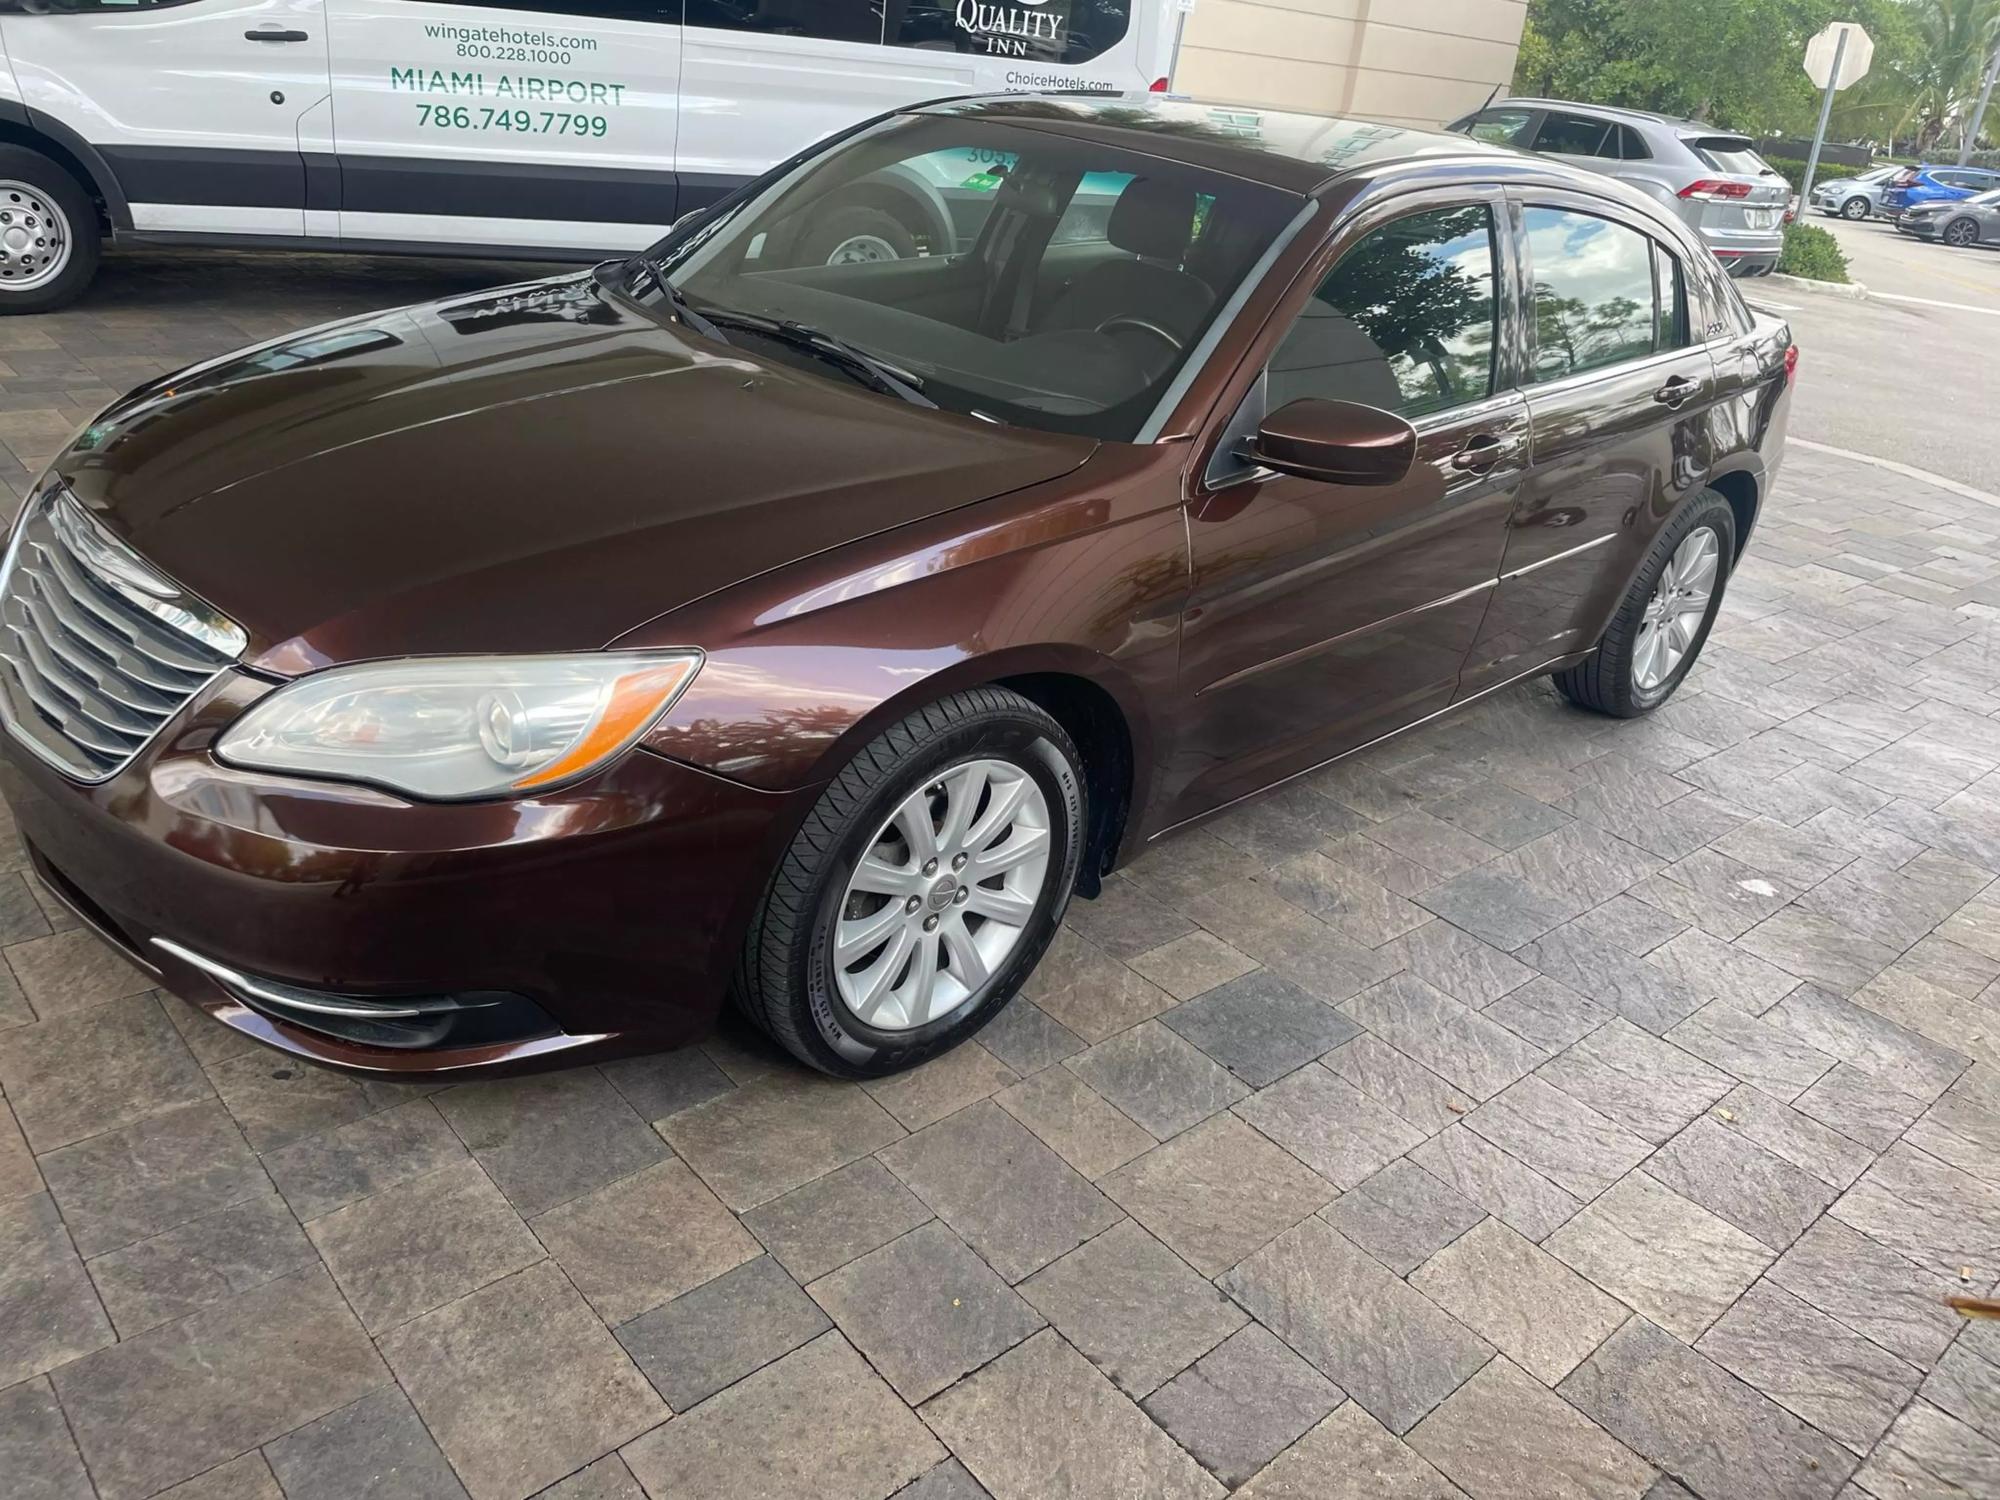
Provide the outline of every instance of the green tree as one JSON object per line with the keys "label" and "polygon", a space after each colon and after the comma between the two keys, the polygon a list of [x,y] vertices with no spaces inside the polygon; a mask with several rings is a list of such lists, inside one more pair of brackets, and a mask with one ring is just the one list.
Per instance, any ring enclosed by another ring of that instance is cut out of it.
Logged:
{"label": "green tree", "polygon": [[1894,67],[1906,90],[1906,106],[1897,123],[1900,130],[1915,129],[1914,147],[1920,154],[1935,147],[1955,120],[1963,131],[1983,77],[1984,67],[2000,34],[2000,0],[1915,0],[1907,7],[1912,45]]}

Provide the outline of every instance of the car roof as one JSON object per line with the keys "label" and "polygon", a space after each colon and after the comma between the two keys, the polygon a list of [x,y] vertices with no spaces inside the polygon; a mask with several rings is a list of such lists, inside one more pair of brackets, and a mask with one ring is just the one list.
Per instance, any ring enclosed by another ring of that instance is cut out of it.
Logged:
{"label": "car roof", "polygon": [[1199,102],[1157,94],[1049,94],[994,95],[945,100],[913,107],[908,113],[947,114],[1098,140],[1307,195],[1356,171],[1423,159],[1520,159],[1519,153],[1440,130],[1404,127],[1344,118],[1275,111],[1248,105]]}
{"label": "car roof", "polygon": [[1702,121],[1631,108],[1535,97],[1509,97],[1496,100],[1486,108],[1517,106],[1540,109],[1558,109],[1595,115],[1618,120],[1639,122],[1702,134],[1749,138],[1739,131],[1723,129]]}

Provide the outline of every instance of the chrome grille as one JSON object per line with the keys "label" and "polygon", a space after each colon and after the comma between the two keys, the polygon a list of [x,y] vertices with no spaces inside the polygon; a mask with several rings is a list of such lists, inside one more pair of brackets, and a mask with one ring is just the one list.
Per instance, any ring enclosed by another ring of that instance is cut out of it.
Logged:
{"label": "chrome grille", "polygon": [[243,631],[144,563],[94,521],[59,485],[50,485],[31,498],[0,565],[0,720],[29,748],[75,780],[100,782],[122,770],[199,689],[239,656],[247,643]]}

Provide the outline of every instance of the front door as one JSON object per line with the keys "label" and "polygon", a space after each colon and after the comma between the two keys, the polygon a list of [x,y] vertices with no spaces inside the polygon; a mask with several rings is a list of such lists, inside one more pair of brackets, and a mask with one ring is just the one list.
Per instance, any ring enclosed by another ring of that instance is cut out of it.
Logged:
{"label": "front door", "polygon": [[[1356,227],[1240,408],[1189,508],[1194,587],[1184,625],[1182,667],[1188,728],[1176,758],[1176,816],[1191,817],[1448,706],[1495,582],[1506,526],[1527,454],[1528,419],[1498,334],[1512,297],[1495,234],[1504,205],[1498,192],[1404,198]],[[1347,486],[1273,474],[1232,457],[1263,413],[1308,396],[1352,401],[1399,412],[1419,429],[1419,460],[1404,482],[1386,487]]]}
{"label": "front door", "polygon": [[299,236],[305,227],[306,171],[298,140],[301,119],[326,101],[329,87],[324,0],[67,0],[41,14],[17,11],[6,18],[7,41],[23,103],[60,123],[95,147],[112,170],[140,231]]}
{"label": "front door", "polygon": [[681,42],[682,0],[520,0],[507,7],[438,0],[326,0],[331,24],[334,140],[340,161],[338,231],[344,240],[572,250],[580,257],[642,247],[660,236],[678,213],[674,174]]}
{"label": "front door", "polygon": [[1693,339],[1689,278],[1676,251],[1600,200],[1544,192],[1515,205],[1522,218],[1532,310],[1526,396],[1533,419],[1532,469],[1509,519],[1501,580],[1466,667],[1462,693],[1477,692],[1595,644],[1658,527],[1677,504],[1705,481],[1713,456],[1707,421],[1719,395],[1707,348]]}

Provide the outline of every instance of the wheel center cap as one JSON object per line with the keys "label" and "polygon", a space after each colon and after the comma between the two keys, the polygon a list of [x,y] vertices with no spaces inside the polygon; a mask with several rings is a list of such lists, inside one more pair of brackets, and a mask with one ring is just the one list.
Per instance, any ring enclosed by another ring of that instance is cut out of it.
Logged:
{"label": "wheel center cap", "polygon": [[933,884],[926,898],[928,907],[935,912],[941,912],[953,903],[959,883],[951,875],[943,875]]}
{"label": "wheel center cap", "polygon": [[26,248],[31,241],[31,236],[26,230],[18,226],[14,226],[7,229],[4,236],[5,243],[8,248],[14,250],[20,250]]}

